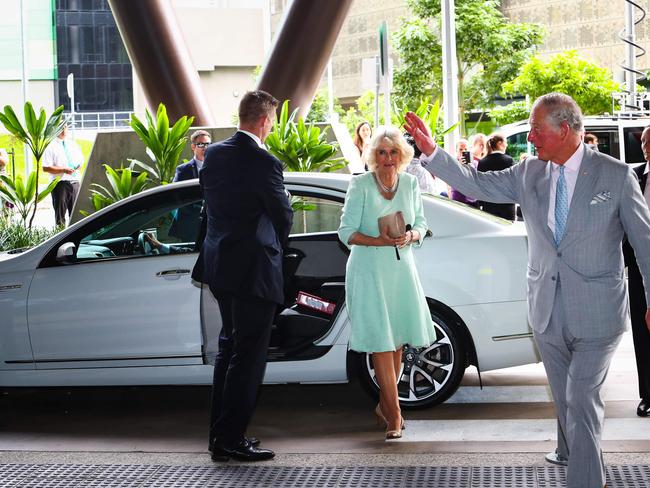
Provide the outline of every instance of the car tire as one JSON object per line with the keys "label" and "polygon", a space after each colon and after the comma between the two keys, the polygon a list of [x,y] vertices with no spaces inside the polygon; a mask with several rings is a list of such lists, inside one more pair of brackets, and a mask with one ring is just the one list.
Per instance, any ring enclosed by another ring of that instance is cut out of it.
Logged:
{"label": "car tire", "polygon": [[[462,334],[449,324],[452,322],[439,312],[432,311],[431,314],[436,332],[436,342],[429,347],[415,348],[405,345],[403,349],[402,360],[402,369],[398,389],[401,408],[406,409],[416,409],[432,407],[444,402],[456,391],[462,379],[466,366],[466,346],[463,342]],[[355,353],[355,358],[357,373],[361,383],[366,391],[374,397],[378,399],[379,389],[374,373],[371,353]]]}

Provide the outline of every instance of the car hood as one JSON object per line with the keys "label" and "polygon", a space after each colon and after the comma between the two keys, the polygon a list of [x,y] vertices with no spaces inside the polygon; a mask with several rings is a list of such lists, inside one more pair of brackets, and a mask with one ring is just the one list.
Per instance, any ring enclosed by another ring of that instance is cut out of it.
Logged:
{"label": "car hood", "polygon": [[28,250],[30,248],[22,248],[24,249],[19,249],[6,252],[0,252],[0,262],[9,260],[21,255],[24,251]]}

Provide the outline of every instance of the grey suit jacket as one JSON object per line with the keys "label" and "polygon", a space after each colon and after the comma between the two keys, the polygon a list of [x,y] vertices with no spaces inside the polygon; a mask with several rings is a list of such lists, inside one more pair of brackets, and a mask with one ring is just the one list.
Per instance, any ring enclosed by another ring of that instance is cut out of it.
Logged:
{"label": "grey suit jacket", "polygon": [[650,274],[650,214],[632,169],[618,160],[586,147],[570,206],[565,233],[560,245],[556,247],[553,234],[547,223],[551,180],[551,163],[532,157],[522,163],[501,171],[479,173],[469,165],[459,165],[455,159],[439,148],[427,166],[428,170],[465,194],[478,199],[498,203],[518,203],[524,215],[528,236],[529,259],[527,274],[528,315],[531,326],[538,332],[543,332],[549,323],[558,276],[561,282],[569,330],[576,338],[592,338],[612,336],[625,330],[629,321],[623,257],[621,244],[625,233],[635,251],[639,267],[646,283]]}

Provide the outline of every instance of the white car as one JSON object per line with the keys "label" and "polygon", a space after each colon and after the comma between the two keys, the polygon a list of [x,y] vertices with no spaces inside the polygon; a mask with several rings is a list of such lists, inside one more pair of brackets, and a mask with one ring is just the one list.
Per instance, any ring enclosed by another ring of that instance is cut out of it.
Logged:
{"label": "white car", "polygon": [[[207,290],[191,280],[190,274],[197,257],[195,238],[202,198],[197,179],[150,189],[97,212],[32,249],[0,254],[0,387],[110,385],[211,384],[212,372],[211,360],[220,320],[216,304]],[[526,287],[527,245],[524,227],[440,197],[424,196],[424,207],[430,231],[423,246],[415,251],[421,279],[437,330],[438,342],[425,349],[404,348],[402,373],[399,384],[400,400],[405,407],[429,406],[445,401],[457,388],[469,364],[484,371],[539,361],[526,316]],[[356,369],[369,391],[376,392],[371,355],[348,352],[349,322],[344,302],[345,267],[348,253],[336,233],[350,175],[286,173],[286,188],[310,207],[296,213],[289,248],[285,250],[286,302],[277,315],[269,349],[265,383],[344,383]]]}
{"label": "white car", "polygon": [[[650,118],[644,117],[637,117],[623,118],[607,116],[588,116],[583,119],[585,132],[595,135],[598,139],[598,147],[599,151],[632,165],[636,166],[645,161],[641,147],[640,139],[643,129],[650,124]],[[526,140],[531,127],[526,120],[506,125],[500,128],[506,138],[508,146],[507,153],[518,161],[522,153],[535,154],[535,148]]]}

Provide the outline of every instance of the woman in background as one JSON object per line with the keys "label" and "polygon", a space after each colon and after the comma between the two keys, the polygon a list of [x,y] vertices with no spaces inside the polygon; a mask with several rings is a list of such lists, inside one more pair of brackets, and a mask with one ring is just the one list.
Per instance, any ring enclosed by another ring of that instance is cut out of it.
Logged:
{"label": "woman in background", "polygon": [[363,159],[364,152],[368,145],[372,135],[372,129],[368,121],[363,121],[357,125],[353,141],[356,148],[358,149],[360,157]]}
{"label": "woman in background", "polygon": [[[488,154],[478,162],[477,170],[481,172],[492,171],[498,171],[506,169],[514,165],[514,161],[512,157],[506,154],[507,144],[505,137],[501,134],[497,133],[492,133],[487,140],[487,150]],[[514,221],[516,217],[514,204],[502,204],[487,202],[480,202],[480,208],[484,211],[499,217],[509,220]]]}

